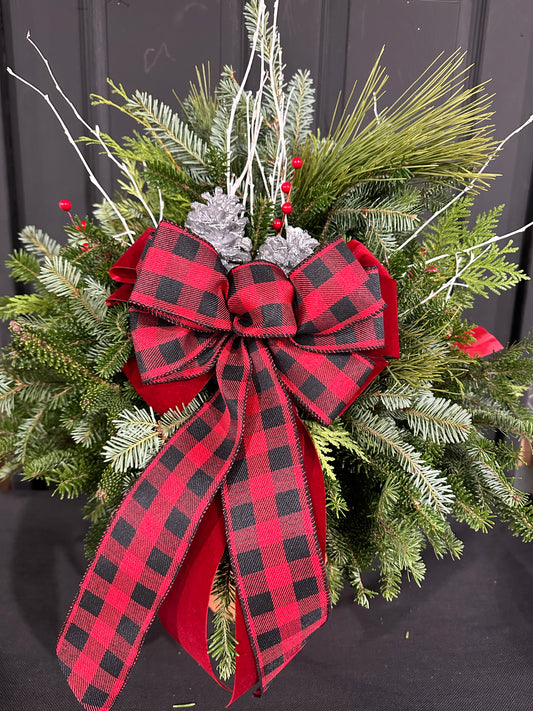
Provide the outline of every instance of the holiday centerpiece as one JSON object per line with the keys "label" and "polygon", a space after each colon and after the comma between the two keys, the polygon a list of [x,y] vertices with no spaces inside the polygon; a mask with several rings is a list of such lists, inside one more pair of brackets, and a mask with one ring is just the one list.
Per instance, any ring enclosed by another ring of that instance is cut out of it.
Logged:
{"label": "holiday centerpiece", "polygon": [[[485,531],[497,515],[526,540],[533,539],[533,510],[506,474],[519,459],[518,439],[533,437],[533,415],[519,403],[533,376],[530,340],[503,347],[465,315],[475,296],[501,292],[526,277],[508,257],[517,247],[496,231],[499,208],[472,220],[473,195],[488,177],[485,170],[504,144],[491,139],[489,101],[481,86],[465,90],[461,56],[456,54],[432,68],[393,106],[379,108],[386,76],[377,63],[360,94],[323,135],[312,132],[314,91],[309,72],[299,71],[286,83],[275,9],[271,24],[263,0],[252,0],[243,10],[252,51],[241,82],[226,67],[214,93],[203,69],[177,113],[150,96],[111,83],[113,98],[94,97],[134,118],[144,130],[119,142],[86,123],[67,99],[87,135],[121,171],[120,192],[112,197],[101,187],[49,96],[30,84],[53,109],[103,198],[90,218],[73,217],[68,199],[59,204],[71,218],[64,247],[34,226],[21,231],[22,248],[8,260],[14,278],[33,289],[1,301],[0,314],[10,321],[13,340],[0,359],[3,472],[44,479],[62,496],[86,495],[85,515],[91,522],[85,548],[92,560],[58,642],[58,657],[74,693],[87,709],[108,709],[118,695],[156,612],[171,635],[222,685],[234,675],[232,700],[256,685],[266,688],[326,617],[346,580],[353,586],[357,603],[367,606],[375,591],[365,586],[364,571],[377,568],[385,598],[397,596],[404,573],[420,583],[424,576],[423,549],[429,542],[437,555],[459,556],[462,546],[449,523],[454,519]],[[247,86],[254,61],[260,66],[257,87]],[[213,609],[212,632],[206,630],[209,604]]]}

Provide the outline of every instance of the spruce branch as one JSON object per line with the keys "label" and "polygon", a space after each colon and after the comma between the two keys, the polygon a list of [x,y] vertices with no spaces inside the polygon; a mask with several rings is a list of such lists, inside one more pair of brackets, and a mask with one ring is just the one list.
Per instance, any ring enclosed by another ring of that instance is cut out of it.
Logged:
{"label": "spruce branch", "polygon": [[292,155],[296,155],[299,148],[305,141],[313,123],[315,100],[315,92],[312,79],[309,70],[298,70],[291,79],[288,86],[288,92],[292,99],[288,105],[286,119],[286,127],[285,134],[289,151]]}
{"label": "spruce branch", "polygon": [[362,581],[362,569],[355,557],[352,546],[348,538],[343,534],[334,521],[328,524],[326,544],[327,559],[326,568],[330,590],[333,605],[338,601],[343,585],[343,577],[346,576],[355,593],[355,602],[368,609],[370,605],[370,599],[376,596],[376,592],[370,589]]}
{"label": "spruce branch", "polygon": [[110,83],[114,92],[124,101],[122,105],[116,104],[102,97],[93,97],[94,102],[107,104],[122,111],[144,126],[148,133],[154,137],[178,165],[196,181],[203,182],[208,178],[205,157],[207,146],[192,130],[169,106],[155,98],[146,92],[136,91],[129,97],[122,86]]}
{"label": "spruce branch", "polygon": [[189,124],[198,136],[202,139],[207,142],[209,139],[217,107],[217,101],[211,90],[211,77],[210,64],[208,61],[207,65],[203,64],[199,67],[195,67],[196,79],[196,83],[190,82],[190,88],[189,93],[183,103],[178,99]]}
{"label": "spruce branch", "polygon": [[132,411],[126,410],[113,422],[116,430],[104,447],[102,451],[105,461],[111,462],[115,471],[124,472],[130,469],[142,470],[158,451],[162,444],[154,411],[150,409],[135,407]]}
{"label": "spruce branch", "polygon": [[117,432],[109,438],[102,451],[105,460],[110,463],[116,472],[125,472],[131,469],[142,470],[159,450],[164,443],[198,408],[203,401],[202,396],[196,396],[183,410],[173,409],[169,410],[158,421],[152,408],[147,409],[136,406],[133,410],[124,410],[113,422]]}
{"label": "spruce branch", "polygon": [[24,283],[30,283],[37,280],[39,276],[40,267],[40,263],[36,256],[23,250],[15,250],[10,256],[6,262],[6,266],[15,280]]}
{"label": "spruce branch", "polygon": [[41,230],[33,226],[25,226],[19,234],[19,239],[23,244],[26,251],[31,254],[36,256],[41,262],[45,257],[49,259],[59,254],[62,246]]}
{"label": "spruce branch", "polygon": [[407,419],[407,424],[414,434],[424,440],[439,443],[449,443],[465,441],[468,437],[471,429],[472,421],[470,413],[462,407],[443,398],[437,398],[428,392],[413,402],[413,404],[402,411]]}
{"label": "spruce branch", "polygon": [[421,501],[439,512],[443,515],[449,513],[453,498],[452,490],[441,472],[433,469],[425,462],[422,456],[411,444],[406,441],[401,432],[389,417],[378,417],[353,405],[343,419],[348,422],[357,441],[363,442],[377,454],[392,456],[410,477],[411,484],[420,493]]}
{"label": "spruce branch", "polygon": [[73,389],[74,386],[68,386],[56,394],[33,413],[22,423],[18,429],[15,442],[14,452],[19,461],[24,463],[28,455],[29,449],[33,445],[39,450],[47,434],[43,424],[42,419],[51,408],[58,407],[58,400],[62,398]]}

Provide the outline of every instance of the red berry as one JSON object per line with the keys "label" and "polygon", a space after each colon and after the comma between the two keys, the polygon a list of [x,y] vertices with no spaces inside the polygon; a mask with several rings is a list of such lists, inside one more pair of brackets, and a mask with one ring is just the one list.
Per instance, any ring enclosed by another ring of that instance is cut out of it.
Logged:
{"label": "red berry", "polygon": [[83,231],[85,230],[87,225],[86,221],[82,220],[80,220],[79,225],[76,225],[76,229],[79,231]]}
{"label": "red berry", "polygon": [[282,221],[279,219],[274,219],[272,224],[272,228],[277,231],[281,229],[282,225]]}
{"label": "red berry", "polygon": [[299,157],[294,157],[292,160],[292,166],[296,169],[298,169],[302,167],[303,163],[302,159]]}
{"label": "red berry", "polygon": [[89,244],[86,242],[82,244],[80,248],[82,252],[83,251],[88,251],[89,247]]}
{"label": "red berry", "polygon": [[281,186],[281,191],[286,194],[288,194],[290,191],[292,186],[290,182],[284,182]]}
{"label": "red berry", "polygon": [[293,207],[291,203],[287,202],[282,205],[281,209],[284,214],[290,214],[292,211]]}
{"label": "red berry", "polygon": [[72,205],[69,199],[63,199],[59,201],[59,206],[63,211],[67,212],[71,209]]}
{"label": "red berry", "polygon": [[432,265],[431,265],[426,269],[430,272],[431,272],[435,273],[438,272],[438,268],[436,266]]}

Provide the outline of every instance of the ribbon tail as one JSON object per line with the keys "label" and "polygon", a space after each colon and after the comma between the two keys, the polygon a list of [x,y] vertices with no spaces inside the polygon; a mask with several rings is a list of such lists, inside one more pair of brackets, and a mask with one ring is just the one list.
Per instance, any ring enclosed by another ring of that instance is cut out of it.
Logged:
{"label": "ribbon tail", "polygon": [[455,344],[458,348],[472,357],[483,357],[503,349],[504,347],[494,336],[483,327],[479,326],[470,328],[469,332],[475,339],[472,343],[464,344]]}
{"label": "ribbon tail", "polygon": [[159,609],[158,615],[166,630],[215,681],[228,691],[229,687],[222,683],[213,671],[208,652],[206,632],[210,594],[219,563],[226,547],[226,542],[222,510],[219,497],[215,496],[204,516],[182,566],[167,596]]}
{"label": "ribbon tail", "polygon": [[[323,557],[325,557],[326,541],[326,506],[323,474],[319,459],[311,437],[304,424],[294,409],[294,415],[303,454],[304,468],[308,484],[320,548]],[[233,693],[228,706],[238,699],[244,693],[259,682],[258,675],[253,653],[241,606],[237,597],[236,602],[236,612],[235,635],[237,642],[237,650],[236,669]]]}
{"label": "ribbon tail", "polygon": [[292,405],[277,376],[268,348],[258,340],[246,343],[254,369],[246,407],[243,444],[222,488],[226,534],[240,602],[263,688],[267,687],[272,680],[301,648],[309,635],[325,622],[328,613],[329,599],[323,559],[316,533],[310,496],[305,478],[303,458]]}
{"label": "ribbon tail", "polygon": [[[206,628],[210,593],[219,562],[226,547],[226,540],[221,505],[218,497],[214,498],[204,517],[182,567],[169,593],[159,609],[159,616],[166,630],[220,686],[229,691],[228,687],[220,681],[213,671],[207,648]],[[255,661],[239,600],[235,599],[235,611],[236,666],[232,696],[228,706],[259,682]]]}
{"label": "ribbon tail", "polygon": [[157,610],[167,593],[183,561],[202,518],[233,462],[243,437],[243,411],[247,393],[251,367],[243,346],[237,346],[224,348],[216,365],[219,381],[228,369],[238,368],[242,378],[227,380],[224,395],[219,392],[185,423],[159,453],[128,494],[108,528],[84,579],[58,642],[57,653],[63,670],[76,697],[90,711],[109,710],[121,689],[136,658],[145,635]]}

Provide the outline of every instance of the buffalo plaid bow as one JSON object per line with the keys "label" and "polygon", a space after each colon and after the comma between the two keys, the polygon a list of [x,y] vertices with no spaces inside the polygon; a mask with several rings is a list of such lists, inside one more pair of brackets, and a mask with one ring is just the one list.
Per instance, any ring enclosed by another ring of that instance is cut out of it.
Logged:
{"label": "buffalo plaid bow", "polygon": [[278,266],[260,261],[243,264],[226,273],[216,252],[208,243],[169,222],[162,222],[154,235],[144,234],[146,244],[131,292],[132,268],[127,266],[129,286],[117,299],[130,297],[131,327],[139,372],[136,387],[166,388],[175,381],[204,383],[211,372],[216,374],[217,391],[168,441],[129,492],[108,529],[81,586],[58,643],[58,655],[75,695],[87,709],[110,709],[135,659],[143,638],[157,610],[166,627],[211,674],[205,639],[207,599],[221,554],[228,547],[238,595],[236,610],[237,663],[233,700],[259,679],[263,689],[301,648],[308,636],[326,620],[329,600],[324,567],[325,513],[322,474],[312,442],[297,412],[297,407],[326,425],[341,413],[386,364],[379,354],[398,355],[394,281],[365,247],[339,239],[319,250],[286,276]]}

